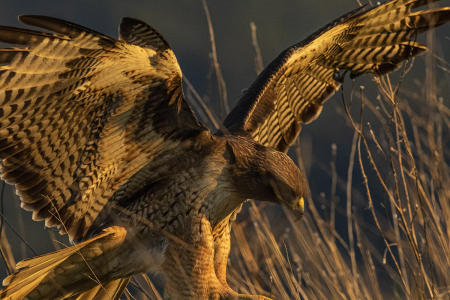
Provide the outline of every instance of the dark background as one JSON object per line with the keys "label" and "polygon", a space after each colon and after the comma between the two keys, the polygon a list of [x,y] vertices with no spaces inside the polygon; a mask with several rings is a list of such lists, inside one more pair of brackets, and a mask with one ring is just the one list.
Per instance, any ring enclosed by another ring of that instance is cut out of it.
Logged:
{"label": "dark background", "polygon": [[[205,14],[200,0],[169,1],[165,0],[132,1],[106,0],[97,1],[1,0],[0,5],[0,21],[1,25],[20,26],[16,17],[21,14],[42,14],[66,19],[115,37],[121,17],[128,16],[141,19],[154,27],[168,40],[177,56],[184,74],[193,84],[199,93],[207,102],[214,112],[218,111],[218,98],[215,79],[210,58],[211,46]],[[299,0],[270,1],[266,0],[228,0],[226,1],[208,1],[215,33],[219,60],[227,86],[231,108],[238,99],[242,90],[248,87],[256,76],[254,64],[255,51],[251,43],[250,21],[256,24],[260,48],[265,66],[284,49],[301,40],[335,18],[358,6],[356,0],[317,0],[313,1]],[[329,164],[331,157],[331,144],[336,143],[338,147],[337,162],[338,174],[345,177],[353,132],[342,112],[342,104],[336,95],[329,102],[318,120],[304,128],[301,136],[304,162],[309,178],[314,199],[318,202],[328,194],[330,185]],[[54,240],[59,236],[55,231],[49,235],[42,222],[36,223],[31,220],[31,213],[22,211],[11,187],[6,185],[3,211],[7,222],[4,226],[14,254],[17,261],[33,255],[33,251],[39,254],[52,250],[59,246]],[[425,59],[422,57],[415,60],[415,64],[402,86],[402,90],[413,90],[420,95],[424,93],[423,83]],[[433,53],[450,61],[450,25],[435,31],[436,39]],[[441,71],[437,66],[436,71],[437,94],[443,96],[447,107],[449,99],[449,73]],[[363,76],[354,84],[367,86],[367,93],[376,94],[375,85],[368,76]],[[0,275],[3,279],[6,272],[4,264],[0,261]],[[355,176],[354,184],[356,189],[360,189],[362,181]],[[30,245],[25,245],[11,227]],[[68,240],[63,237],[58,240],[67,244]],[[342,197],[343,190],[339,188],[338,195]],[[450,1],[441,1],[448,5]]]}

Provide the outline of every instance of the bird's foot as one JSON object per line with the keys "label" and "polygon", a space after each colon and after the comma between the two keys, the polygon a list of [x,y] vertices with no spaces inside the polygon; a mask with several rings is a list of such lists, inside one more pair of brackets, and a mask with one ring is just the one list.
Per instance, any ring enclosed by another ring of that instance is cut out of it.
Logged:
{"label": "bird's foot", "polygon": [[271,300],[273,299],[264,296],[258,295],[240,294],[235,294],[231,295],[228,295],[224,297],[221,297],[221,300]]}
{"label": "bird's foot", "polygon": [[237,298],[237,299],[242,300],[272,300],[271,298],[259,295],[253,295],[243,294],[239,294]]}

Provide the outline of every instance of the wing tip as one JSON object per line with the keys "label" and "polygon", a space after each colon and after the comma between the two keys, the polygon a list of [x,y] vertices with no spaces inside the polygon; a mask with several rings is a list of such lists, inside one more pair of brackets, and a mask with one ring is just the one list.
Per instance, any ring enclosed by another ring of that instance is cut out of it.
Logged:
{"label": "wing tip", "polygon": [[20,15],[17,17],[18,21],[19,21],[25,24],[28,24],[29,21],[37,18],[38,17],[42,17],[38,15],[26,14],[24,15]]}
{"label": "wing tip", "polygon": [[106,41],[107,40],[111,40],[111,38],[101,33],[91,29],[72,22],[61,19],[56,17],[40,15],[27,14],[18,16],[19,21],[25,24],[30,26],[42,28],[50,31],[57,34],[73,38],[83,33],[87,33],[101,38]]}
{"label": "wing tip", "polygon": [[136,45],[145,48],[152,48],[156,50],[161,50],[170,49],[170,46],[163,36],[156,30],[145,22],[141,20],[135,18],[129,17],[123,17],[119,26],[119,39],[126,41],[127,43]]}
{"label": "wing tip", "polygon": [[138,19],[130,17],[123,17],[121,20],[119,27],[119,34],[120,38],[122,38],[126,40],[128,36],[132,33],[134,29],[138,26],[148,27],[148,25],[144,22]]}

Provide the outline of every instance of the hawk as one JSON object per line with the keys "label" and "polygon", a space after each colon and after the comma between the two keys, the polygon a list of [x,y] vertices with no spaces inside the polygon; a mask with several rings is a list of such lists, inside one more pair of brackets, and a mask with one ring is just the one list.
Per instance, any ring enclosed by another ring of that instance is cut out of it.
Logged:
{"label": "hawk", "polygon": [[345,71],[353,77],[366,73],[380,75],[395,69],[401,62],[426,50],[425,46],[415,41],[417,34],[450,21],[450,7],[416,10],[432,0],[392,0],[371,8],[359,8],[332,22],[305,40],[286,49],[260,74],[225,120],[221,130],[213,134],[196,119],[182,92],[182,74],[174,54],[166,40],[150,26],[136,19],[124,18],[119,26],[119,38],[115,39],[76,24],[50,17],[28,15],[19,17],[22,22],[46,30],[40,31],[0,26],[0,41],[19,46],[0,50],[0,150],[2,178],[15,187],[23,208],[32,211],[34,220],[44,220],[47,227],[55,226],[75,243],[72,247],[19,262],[17,266],[20,270],[3,281],[2,299],[118,299],[133,274],[144,272],[163,272],[166,277],[165,292],[170,299],[264,299],[260,296],[238,294],[228,286],[226,278],[227,259],[230,248],[230,223],[245,199],[274,202],[283,205],[299,216],[303,215],[303,202],[309,191],[305,176],[285,153],[300,133],[301,126],[317,118],[323,105],[340,86]]}

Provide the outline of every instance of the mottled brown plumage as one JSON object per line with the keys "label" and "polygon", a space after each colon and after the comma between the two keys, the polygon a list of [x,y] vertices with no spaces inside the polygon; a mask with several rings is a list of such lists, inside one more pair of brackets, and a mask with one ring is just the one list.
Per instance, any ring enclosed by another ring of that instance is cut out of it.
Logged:
{"label": "mottled brown plumage", "polygon": [[335,21],[306,40],[287,49],[262,72],[224,122],[224,130],[213,135],[197,121],[183,96],[181,71],[170,47],[161,35],[143,22],[128,18],[121,20],[119,41],[67,21],[41,16],[21,16],[21,22],[51,31],[47,33],[0,26],[0,41],[23,46],[19,48],[0,49],[0,150],[2,178],[15,186],[25,209],[32,210],[34,220],[44,219],[47,226],[56,226],[78,244],[68,248],[18,263],[20,270],[3,281],[7,287],[0,294],[4,299],[60,299],[118,299],[132,274],[144,272],[163,272],[168,280],[165,290],[170,299],[257,299],[259,296],[239,295],[229,288],[226,279],[226,267],[230,244],[230,223],[246,198],[283,204],[300,216],[303,212],[303,199],[308,193],[306,179],[285,152],[298,136],[302,125],[317,118],[324,103],[341,84],[343,70],[354,76],[365,73],[382,74],[392,70],[403,61],[425,50],[425,46],[413,41],[416,34],[450,21],[450,7],[410,12],[428,2],[419,0],[394,0],[370,9],[358,9]]}
{"label": "mottled brown plumage", "polygon": [[303,41],[284,50],[258,77],[242,97],[237,105],[223,122],[230,132],[245,132],[251,135],[255,141],[263,145],[272,147],[285,152],[295,140],[301,129],[301,124],[311,122],[319,116],[323,105],[335,92],[340,86],[346,71],[353,77],[366,73],[380,75],[393,70],[405,60],[426,50],[426,46],[414,41],[419,33],[448,22],[450,17],[450,7],[445,7],[411,12],[411,10],[439,0],[398,0],[387,2],[368,10],[364,7],[356,9],[327,25]]}

